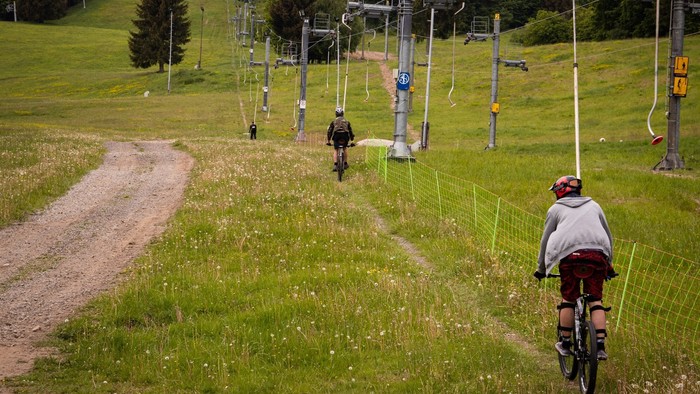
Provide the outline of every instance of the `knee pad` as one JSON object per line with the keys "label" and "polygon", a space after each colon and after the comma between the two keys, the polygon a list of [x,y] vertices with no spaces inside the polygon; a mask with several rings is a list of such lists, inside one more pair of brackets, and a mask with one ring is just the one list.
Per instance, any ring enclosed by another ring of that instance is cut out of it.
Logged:
{"label": "knee pad", "polygon": [[611,310],[611,307],[604,307],[601,305],[595,305],[590,307],[590,313],[592,314],[594,311],[601,310],[605,312],[607,312]]}
{"label": "knee pad", "polygon": [[574,327],[567,327],[559,325],[558,324],[557,329],[560,331],[566,331],[570,332],[574,330]]}
{"label": "knee pad", "polygon": [[568,309],[573,309],[575,308],[575,304],[570,302],[566,302],[562,301],[558,306],[557,304],[557,310]]}

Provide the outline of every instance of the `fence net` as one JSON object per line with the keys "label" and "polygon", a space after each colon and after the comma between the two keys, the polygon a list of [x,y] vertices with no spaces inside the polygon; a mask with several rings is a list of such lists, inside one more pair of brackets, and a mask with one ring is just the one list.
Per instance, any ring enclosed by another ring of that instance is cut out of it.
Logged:
{"label": "fence net", "polygon": [[[605,302],[614,308],[608,315],[608,330],[630,339],[679,346],[677,350],[690,355],[696,362],[700,346],[700,304],[697,290],[700,286],[697,262],[658,250],[653,247],[626,240],[614,239],[614,267],[621,277],[606,283]],[[537,260],[544,219],[525,211],[471,182],[441,173],[414,160],[387,159],[387,147],[367,147],[366,162],[388,184],[401,190],[401,194],[415,203],[418,214],[452,220],[469,234],[471,238],[498,259],[498,263],[514,270],[533,266]]]}

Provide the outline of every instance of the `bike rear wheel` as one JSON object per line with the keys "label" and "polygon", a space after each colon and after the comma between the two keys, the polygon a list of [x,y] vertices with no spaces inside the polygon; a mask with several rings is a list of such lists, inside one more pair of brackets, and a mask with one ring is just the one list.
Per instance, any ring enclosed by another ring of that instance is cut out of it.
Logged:
{"label": "bike rear wheel", "polygon": [[345,159],[344,155],[343,148],[339,148],[338,150],[337,159],[337,171],[338,181],[342,183],[342,178],[345,167]]}
{"label": "bike rear wheel", "polygon": [[581,393],[588,394],[594,393],[597,375],[597,365],[598,367],[597,352],[596,331],[592,321],[586,321],[581,328],[580,352],[582,353],[579,368],[579,384]]}
{"label": "bike rear wheel", "polygon": [[[563,356],[557,352],[561,371],[564,377],[569,380],[575,380],[578,370],[578,362],[577,358],[575,354],[573,354],[574,349],[573,348],[576,343],[576,336],[573,330],[571,332],[572,354],[568,356]],[[557,332],[559,342],[563,339],[560,329]]]}

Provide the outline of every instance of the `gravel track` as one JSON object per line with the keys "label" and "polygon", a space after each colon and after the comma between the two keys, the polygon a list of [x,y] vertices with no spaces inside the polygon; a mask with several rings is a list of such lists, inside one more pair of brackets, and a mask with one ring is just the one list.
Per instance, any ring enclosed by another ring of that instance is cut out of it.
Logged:
{"label": "gravel track", "polygon": [[109,142],[102,166],[85,176],[83,180],[43,211],[33,215],[25,220],[0,230],[0,393],[3,378],[19,375],[30,371],[36,358],[53,354],[54,350],[37,346],[59,324],[74,315],[91,299],[116,285],[120,274],[144,249],[151,240],[162,233],[168,220],[181,204],[183,195],[194,160],[186,153],[173,149],[171,141],[146,141],[142,142]]}

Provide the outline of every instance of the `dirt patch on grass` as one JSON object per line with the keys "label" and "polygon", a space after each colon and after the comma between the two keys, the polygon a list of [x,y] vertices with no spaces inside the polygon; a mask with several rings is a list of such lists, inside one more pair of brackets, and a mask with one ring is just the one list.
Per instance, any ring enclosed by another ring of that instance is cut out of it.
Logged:
{"label": "dirt patch on grass", "polygon": [[[389,106],[393,111],[395,108],[396,80],[394,80],[392,71],[389,67],[384,59],[384,52],[375,52],[365,51],[364,55],[366,60],[379,62],[380,71],[382,76],[382,84],[389,96]],[[421,137],[419,135],[409,123],[407,126],[407,135],[410,139],[417,140]],[[351,59],[360,60],[361,53],[356,52],[351,54]],[[393,59],[392,54],[388,58]]]}
{"label": "dirt patch on grass", "polygon": [[189,174],[194,162],[190,156],[174,149],[168,141],[125,143],[107,142],[108,152],[101,167],[90,173],[64,196],[44,210],[23,221],[0,230],[0,393],[4,378],[30,372],[35,358],[51,355],[54,350],[36,346],[59,324],[72,316],[93,297],[115,286],[119,275],[134,258],[140,255],[149,242],[164,231],[166,222],[180,205]]}

